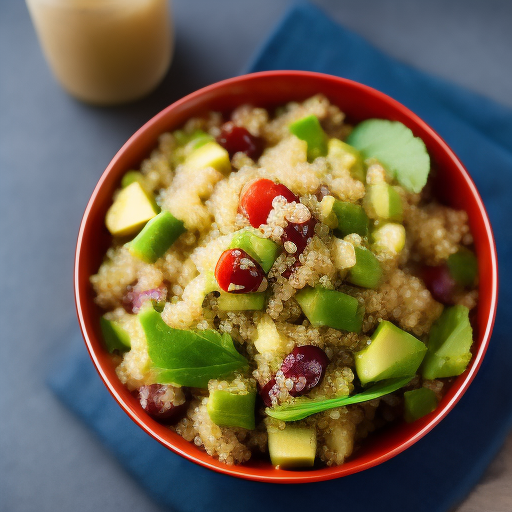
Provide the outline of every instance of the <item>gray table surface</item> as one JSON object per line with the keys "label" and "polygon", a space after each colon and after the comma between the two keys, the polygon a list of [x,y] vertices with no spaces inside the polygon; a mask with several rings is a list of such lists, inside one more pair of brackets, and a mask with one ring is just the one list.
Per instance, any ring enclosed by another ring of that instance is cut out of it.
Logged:
{"label": "gray table surface", "polygon": [[[0,284],[0,362],[0,510],[12,512],[49,511],[155,511],[159,510],[85,427],[56,400],[44,383],[52,359],[66,344],[65,334],[74,322],[72,275],[74,245],[81,216],[97,179],[120,146],[140,125],[177,98],[206,84],[238,74],[289,4],[286,0],[175,0],[173,5],[178,44],[172,68],[161,87],[147,99],[123,108],[99,109],[80,104],[66,95],[55,82],[43,59],[24,3],[20,0],[0,0],[0,262],[4,271]],[[505,0],[388,0],[322,0],[316,2],[335,18],[391,55],[424,70],[449,79],[512,107],[512,2]],[[512,439],[508,440],[494,464],[457,512],[512,511]]]}

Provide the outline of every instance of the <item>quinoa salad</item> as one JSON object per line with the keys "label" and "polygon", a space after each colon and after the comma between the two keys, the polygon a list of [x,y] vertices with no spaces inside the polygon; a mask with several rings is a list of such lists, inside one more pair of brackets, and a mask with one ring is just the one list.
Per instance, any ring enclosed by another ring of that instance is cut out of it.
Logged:
{"label": "quinoa salad", "polygon": [[423,142],[400,122],[372,119],[349,125],[342,111],[321,94],[300,103],[293,102],[272,110],[243,105],[227,115],[212,111],[160,136],[158,146],[137,170],[127,169],[104,220],[113,240],[97,273],[90,278],[102,316],[100,321],[105,347],[109,351],[118,377],[149,415],[224,464],[242,464],[256,458],[285,469],[342,465],[374,432],[400,422],[419,421],[437,408],[452,380],[464,371],[472,358],[471,310],[477,305],[478,267],[466,213],[438,203],[433,194],[432,177],[436,172]]}

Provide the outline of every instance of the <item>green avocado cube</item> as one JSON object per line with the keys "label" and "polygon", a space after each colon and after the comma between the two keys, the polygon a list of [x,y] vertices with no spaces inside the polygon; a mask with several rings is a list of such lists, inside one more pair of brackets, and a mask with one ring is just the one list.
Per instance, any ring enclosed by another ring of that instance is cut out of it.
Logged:
{"label": "green avocado cube", "polygon": [[447,265],[451,276],[455,281],[456,283],[464,287],[470,288],[475,284],[478,273],[478,263],[475,254],[470,250],[466,248],[461,248],[461,249],[447,258]]}
{"label": "green avocado cube", "polygon": [[224,148],[214,141],[209,141],[195,148],[186,158],[184,164],[192,169],[203,169],[207,167],[211,167],[224,174],[231,172],[231,165],[229,155],[227,151]]}
{"label": "green avocado cube", "polygon": [[298,427],[287,423],[283,430],[273,427],[267,428],[268,436],[268,447],[272,465],[281,469],[285,469],[305,467],[313,467],[315,458],[317,442],[316,431],[313,427]]}
{"label": "green avocado cube", "polygon": [[411,423],[432,412],[437,408],[438,402],[435,392],[427,388],[423,387],[415,390],[404,392],[404,417],[407,423]]}
{"label": "green avocado cube", "polygon": [[342,141],[341,140],[332,138],[328,142],[328,146],[327,159],[331,166],[335,168],[339,166],[348,169],[353,178],[364,182],[366,178],[366,172],[361,154],[357,149]]}
{"label": "green avocado cube", "polygon": [[382,278],[383,272],[379,262],[375,255],[370,250],[363,247],[359,247],[355,246],[356,264],[348,270],[347,281],[357,286],[366,288],[375,289],[379,287]]}
{"label": "green avocado cube", "polygon": [[106,214],[105,221],[106,226],[110,233],[115,236],[125,236],[132,235],[139,231],[148,221],[157,215],[158,209],[153,199],[141,186],[139,182],[135,181],[119,191],[115,199]]}
{"label": "green avocado cube", "polygon": [[386,379],[414,376],[424,358],[427,348],[421,341],[388,321],[382,320],[372,336],[370,345],[355,354],[355,363],[356,371],[362,385]]}
{"label": "green avocado cube", "polygon": [[256,391],[252,390],[244,394],[236,394],[225,390],[215,389],[210,394],[207,403],[207,411],[210,418],[216,425],[230,427],[239,427],[251,430],[255,429],[255,413]]}
{"label": "green avocado cube", "polygon": [[220,292],[220,288],[217,281],[213,270],[206,270],[204,273],[204,282],[205,286],[204,291],[205,296],[210,293],[214,291]]}
{"label": "green avocado cube", "polygon": [[177,219],[168,211],[163,211],[148,222],[141,231],[128,245],[129,252],[134,256],[148,263],[154,263],[164,254],[180,235],[186,231],[183,222]]}
{"label": "green avocado cube", "polygon": [[464,372],[472,356],[470,349],[473,342],[472,330],[469,319],[469,309],[461,304],[445,309],[439,318],[432,327],[429,335],[428,350],[422,368],[422,374],[424,379],[432,379],[457,376]]}
{"label": "green avocado cube", "polygon": [[194,149],[198,147],[204,143],[214,140],[214,138],[203,130],[199,129],[191,133],[183,130],[175,130],[172,134],[178,146],[185,146],[190,144],[195,145]]}
{"label": "green avocado cube", "polygon": [[341,330],[359,333],[361,329],[364,312],[364,308],[356,298],[338,291],[325,289],[320,287],[305,287],[294,296],[304,313],[313,326],[326,326]]}
{"label": "green avocado cube", "polygon": [[392,221],[401,222],[403,216],[402,201],[399,193],[391,186],[383,182],[367,186],[366,194],[363,200],[363,204],[369,217],[373,219],[382,219]]}
{"label": "green avocado cube", "polygon": [[373,230],[371,234],[372,244],[372,248],[378,253],[385,253],[391,255],[397,255],[402,251],[405,246],[406,238],[406,232],[403,225],[396,223],[388,222],[381,224]]}
{"label": "green avocado cube", "polygon": [[330,228],[335,230],[338,226],[338,221],[337,217],[333,211],[333,207],[336,201],[334,197],[330,195],[324,196],[319,205],[319,217],[322,223],[326,224]]}
{"label": "green avocado cube", "polygon": [[218,308],[222,311],[257,311],[265,309],[266,301],[266,293],[254,293],[236,294],[221,292],[218,301]]}
{"label": "green avocado cube", "polygon": [[338,226],[334,233],[336,237],[343,238],[350,234],[355,233],[363,237],[368,235],[369,223],[368,217],[362,206],[347,202],[335,200],[332,206],[332,211],[336,216],[338,222]]}
{"label": "green avocado cube", "polygon": [[125,352],[131,349],[131,345],[130,336],[121,326],[118,322],[108,320],[104,317],[100,317],[100,325],[105,345],[109,353],[113,353],[114,351]]}
{"label": "green avocado cube", "polygon": [[289,343],[286,335],[279,332],[273,319],[266,313],[256,322],[257,334],[254,340],[254,346],[259,353],[263,353],[268,352],[276,354],[286,354]]}
{"label": "green avocado cube", "polygon": [[307,145],[307,159],[311,162],[318,157],[327,155],[328,148],[327,143],[328,139],[327,136],[322,128],[318,119],[315,115],[309,115],[290,124],[289,127],[289,131],[300,139],[306,141]]}
{"label": "green avocado cube", "polygon": [[229,248],[233,249],[235,248],[242,249],[260,264],[265,273],[268,273],[281,251],[281,246],[270,239],[264,238],[257,235],[249,229],[244,229],[235,233],[230,244]]}
{"label": "green avocado cube", "polygon": [[186,146],[186,152],[187,154],[211,141],[214,141],[214,139],[211,135],[206,132],[202,130],[197,130],[190,134],[186,134],[189,136],[182,138],[182,145]]}
{"label": "green avocado cube", "polygon": [[130,170],[124,174],[121,183],[122,188],[125,188],[131,184],[135,182],[138,182],[144,189],[144,177],[141,172],[133,170]]}

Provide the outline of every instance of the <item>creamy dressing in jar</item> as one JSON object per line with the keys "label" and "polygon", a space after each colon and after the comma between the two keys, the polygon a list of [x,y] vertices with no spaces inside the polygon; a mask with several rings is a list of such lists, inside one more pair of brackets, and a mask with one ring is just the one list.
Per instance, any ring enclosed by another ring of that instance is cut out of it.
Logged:
{"label": "creamy dressing in jar", "polygon": [[101,105],[111,105],[135,100],[147,94],[158,85],[168,69],[173,53],[174,39],[168,0],[26,0],[44,53],[51,68],[62,86],[72,95],[84,101]]}

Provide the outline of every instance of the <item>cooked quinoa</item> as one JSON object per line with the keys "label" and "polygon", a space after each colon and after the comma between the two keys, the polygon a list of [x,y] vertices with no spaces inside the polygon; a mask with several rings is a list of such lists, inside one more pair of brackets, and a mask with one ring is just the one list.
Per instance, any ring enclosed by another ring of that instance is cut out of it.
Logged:
{"label": "cooked quinoa", "polygon": [[[138,396],[142,407],[147,410],[148,394],[157,389],[164,390],[154,403],[164,409],[179,408],[179,412],[169,423],[169,428],[225,464],[241,464],[254,457],[268,457],[267,438],[270,432],[285,429],[286,422],[265,415],[265,406],[258,398],[255,429],[216,425],[210,416],[206,405],[213,390],[242,394],[262,389],[275,378],[271,406],[293,402],[291,381],[282,371],[283,360],[297,347],[319,347],[330,360],[320,381],[305,395],[312,399],[327,399],[351,395],[361,389],[355,366],[355,354],[368,346],[378,323],[386,319],[426,344],[433,323],[439,318],[445,306],[434,298],[420,271],[423,266],[438,267],[459,250],[472,245],[467,214],[437,203],[427,185],[421,193],[412,193],[390,178],[377,159],[366,160],[366,180],[355,178],[348,165],[331,161],[325,156],[308,159],[308,143],[289,132],[290,124],[312,114],[316,116],[327,137],[345,140],[352,129],[341,110],[320,94],[300,103],[290,103],[274,112],[244,104],[226,118],[218,113],[190,120],[177,132],[161,134],[158,147],[141,163],[139,181],[141,187],[155,198],[159,207],[181,221],[185,231],[155,263],[146,263],[128,251],[126,236],[115,236],[96,275],[90,277],[97,303],[105,312],[105,320],[119,324],[129,336],[131,349],[112,355],[119,380]],[[258,236],[284,246],[265,276],[266,298],[263,310],[227,311],[219,307],[219,289],[205,293],[220,257],[229,247],[234,233],[251,227],[247,214],[240,210],[240,198],[249,185],[263,178],[287,187],[300,201],[290,201],[277,195],[265,223],[256,228]],[[143,302],[145,297],[158,297],[162,320],[171,328],[197,331],[212,330],[230,336],[239,352],[249,361],[249,368],[210,380],[206,390],[160,382],[149,355],[145,333],[138,319],[134,297]],[[375,400],[319,412],[295,423],[317,432],[316,464],[331,466],[342,464],[372,432],[402,417],[404,391],[427,387],[441,400],[449,379],[424,379],[418,374],[405,388]],[[368,186],[381,183],[390,184],[402,200],[405,247],[395,251],[377,246],[371,237],[351,233],[340,237],[322,208],[330,199],[363,206],[370,217],[372,229],[384,223],[373,217],[364,201]],[[210,166],[191,169],[187,162],[192,136],[199,130],[217,141],[227,122],[244,129],[262,144],[262,155],[254,159],[240,151],[230,155],[231,173]],[[295,295],[308,287],[321,287],[355,297],[364,310],[360,332],[350,332],[327,326],[311,325]],[[356,263],[356,248],[372,249],[383,272],[377,288],[366,288],[349,283],[347,277]],[[312,234],[302,253],[292,240],[281,242],[288,226],[314,221]],[[474,287],[454,290],[453,303],[473,308],[478,300]]]}

